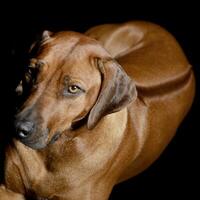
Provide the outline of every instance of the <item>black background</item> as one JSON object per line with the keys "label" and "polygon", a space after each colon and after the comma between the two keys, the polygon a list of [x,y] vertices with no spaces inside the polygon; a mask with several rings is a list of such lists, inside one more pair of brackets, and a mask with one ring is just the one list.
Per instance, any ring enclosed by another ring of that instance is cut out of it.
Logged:
{"label": "black background", "polygon": [[134,178],[116,186],[111,195],[110,200],[121,199],[142,199],[147,197],[156,199],[175,198],[198,199],[199,171],[199,135],[198,114],[200,110],[199,100],[200,72],[199,50],[200,40],[199,21],[200,16],[197,4],[191,1],[186,2],[170,1],[155,2],[141,1],[117,1],[115,2],[107,1],[80,2],[66,1],[62,4],[58,1],[49,1],[42,5],[38,2],[34,2],[20,3],[10,3],[1,7],[1,51],[0,81],[1,97],[1,136],[5,134],[9,134],[11,124],[10,120],[13,114],[11,109],[15,99],[13,95],[13,91],[18,81],[25,63],[27,50],[38,34],[43,30],[48,29],[52,31],[67,30],[72,30],[82,32],[95,25],[105,23],[117,23],[137,19],[154,22],[164,27],[175,36],[183,48],[190,62],[194,67],[195,74],[197,81],[197,94],[192,109],[179,128],[175,137],[161,156],[149,169]]}

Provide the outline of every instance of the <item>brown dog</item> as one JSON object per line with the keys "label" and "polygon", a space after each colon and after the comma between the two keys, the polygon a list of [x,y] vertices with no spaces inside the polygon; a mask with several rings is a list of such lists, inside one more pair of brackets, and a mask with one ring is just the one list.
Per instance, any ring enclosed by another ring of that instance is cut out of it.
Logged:
{"label": "brown dog", "polygon": [[16,91],[26,98],[16,117],[16,128],[18,136],[6,149],[5,173],[5,182],[0,189],[0,199],[19,200],[26,199],[79,200],[85,199],[100,200],[106,200],[115,184],[134,176],[144,170],[160,155],[175,133],[178,126],[188,111],[193,101],[195,84],[192,70],[182,50],[173,37],[159,26],[149,23],[136,21],[117,25],[110,24],[95,27],[86,32],[86,35],[72,32],[51,33],[45,30],[41,40],[33,45],[31,51],[36,53],[31,61],[24,78]]}

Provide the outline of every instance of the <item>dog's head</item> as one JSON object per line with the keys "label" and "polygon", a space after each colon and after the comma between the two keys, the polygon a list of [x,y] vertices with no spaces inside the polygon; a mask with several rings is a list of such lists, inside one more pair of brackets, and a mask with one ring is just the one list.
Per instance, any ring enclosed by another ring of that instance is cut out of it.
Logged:
{"label": "dog's head", "polygon": [[134,83],[116,61],[114,61],[106,50],[95,40],[78,33],[70,32],[61,32],[53,34],[47,31],[44,31],[41,39],[34,44],[31,48],[30,53],[34,55],[27,67],[24,77],[16,89],[16,92],[24,98],[24,100],[16,116],[15,126],[18,138],[26,145],[36,149],[44,148],[49,144],[53,142],[66,130],[73,131],[73,125],[85,118],[88,129],[93,129],[102,117],[110,113],[116,112],[128,105],[136,96],[136,89]]}

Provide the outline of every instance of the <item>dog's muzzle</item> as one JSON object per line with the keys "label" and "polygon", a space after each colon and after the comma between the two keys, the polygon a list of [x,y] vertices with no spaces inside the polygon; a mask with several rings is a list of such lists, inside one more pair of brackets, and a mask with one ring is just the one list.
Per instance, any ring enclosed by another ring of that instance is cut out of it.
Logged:
{"label": "dog's muzzle", "polygon": [[41,149],[46,147],[47,145],[47,140],[49,131],[48,129],[44,130],[43,130],[38,127],[36,122],[30,120],[20,119],[21,120],[16,120],[15,123],[16,135],[17,139],[21,141],[25,145],[34,149]]}

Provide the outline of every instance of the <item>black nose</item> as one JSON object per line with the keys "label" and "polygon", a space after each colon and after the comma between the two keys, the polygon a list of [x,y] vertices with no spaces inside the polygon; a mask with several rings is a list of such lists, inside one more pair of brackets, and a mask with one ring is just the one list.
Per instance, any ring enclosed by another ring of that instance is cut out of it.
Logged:
{"label": "black nose", "polygon": [[35,124],[34,126],[34,122],[30,121],[25,121],[25,120],[23,121],[19,121],[15,123],[17,136],[22,139],[24,139],[31,135],[32,131],[33,132]]}

